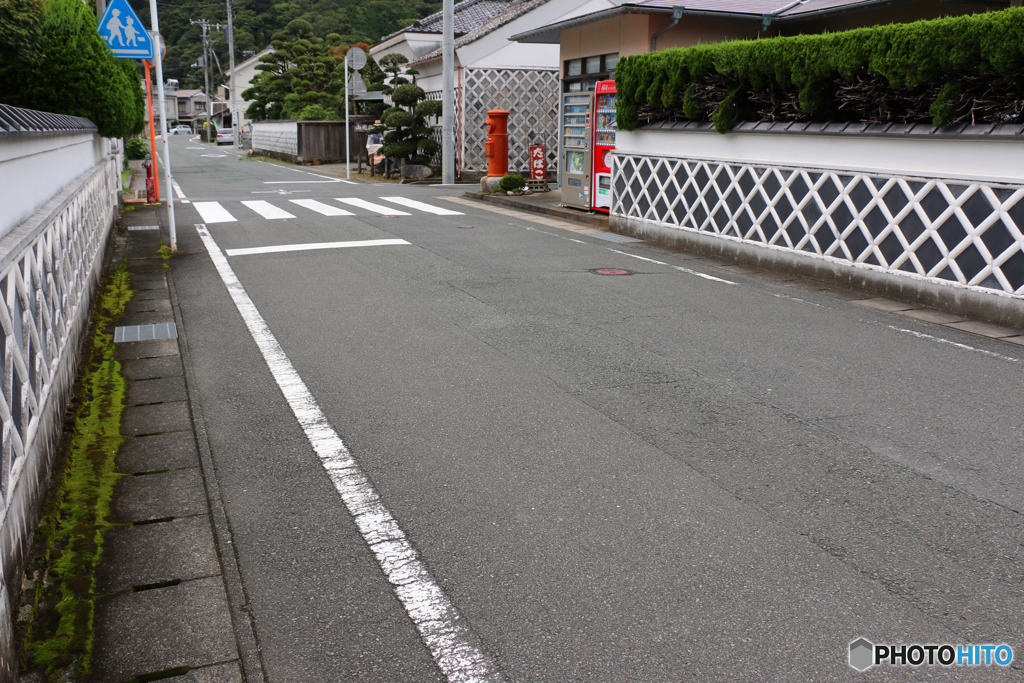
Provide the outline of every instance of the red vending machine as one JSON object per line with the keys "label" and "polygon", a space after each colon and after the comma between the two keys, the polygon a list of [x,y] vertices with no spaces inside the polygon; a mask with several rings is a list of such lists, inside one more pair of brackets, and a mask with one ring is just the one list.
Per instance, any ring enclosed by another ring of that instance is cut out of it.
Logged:
{"label": "red vending machine", "polygon": [[593,166],[591,198],[593,210],[608,213],[611,207],[611,161],[610,154],[615,150],[617,92],[614,80],[607,80],[596,83],[595,100],[595,109],[593,137]]}

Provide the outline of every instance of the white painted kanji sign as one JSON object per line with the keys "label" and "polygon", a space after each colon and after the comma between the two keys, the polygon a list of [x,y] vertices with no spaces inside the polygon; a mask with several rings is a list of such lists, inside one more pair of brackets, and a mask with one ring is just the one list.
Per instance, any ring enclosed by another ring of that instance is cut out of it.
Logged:
{"label": "white painted kanji sign", "polygon": [[154,49],[153,40],[136,14],[126,0],[111,0],[100,20],[98,30],[100,35],[107,43],[116,57],[127,59],[154,59]]}

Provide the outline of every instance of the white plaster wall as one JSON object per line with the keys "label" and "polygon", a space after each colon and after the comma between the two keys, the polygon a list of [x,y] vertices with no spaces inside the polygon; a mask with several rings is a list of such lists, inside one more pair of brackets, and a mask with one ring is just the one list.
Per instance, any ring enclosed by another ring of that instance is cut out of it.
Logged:
{"label": "white plaster wall", "polygon": [[558,68],[560,47],[556,45],[516,43],[510,42],[508,37],[552,23],[615,6],[610,0],[553,0],[514,20],[476,41],[457,50],[460,63],[470,67],[489,68]]}
{"label": "white plaster wall", "polygon": [[[253,101],[247,100],[242,100],[241,95],[251,87],[251,81],[255,76],[261,72],[256,70],[256,66],[261,65],[263,62],[256,62],[243,68],[239,69],[235,76],[236,84],[236,106],[238,110],[240,127],[244,126],[253,121],[246,116],[246,111]],[[229,96],[225,100],[227,101],[231,100]]]}
{"label": "white plaster wall", "polygon": [[102,139],[96,133],[79,133],[70,135],[34,136],[0,138],[0,237],[7,234],[83,173],[100,162],[103,157]]}
{"label": "white plaster wall", "polygon": [[265,121],[253,122],[254,131],[281,132],[288,132],[297,133],[297,122],[294,120],[285,120],[281,121]]}
{"label": "white plaster wall", "polygon": [[678,158],[732,161],[737,163],[808,167],[822,169],[1001,183],[1024,183],[1024,141],[1017,139],[935,138],[924,136],[886,136],[848,135],[728,133],[663,130],[636,130],[631,132],[620,131],[617,137],[617,152]]}
{"label": "white plaster wall", "polygon": [[376,61],[384,56],[395,53],[404,55],[408,60],[413,61],[441,47],[442,41],[440,34],[431,34],[406,32],[386,42],[373,46],[370,50],[370,54]]}
{"label": "white plaster wall", "polygon": [[479,68],[496,68],[529,69],[533,68],[550,69],[557,69],[559,65],[559,58],[560,46],[552,44],[527,44],[515,43],[507,41],[496,50],[480,57],[473,62],[473,66]]}

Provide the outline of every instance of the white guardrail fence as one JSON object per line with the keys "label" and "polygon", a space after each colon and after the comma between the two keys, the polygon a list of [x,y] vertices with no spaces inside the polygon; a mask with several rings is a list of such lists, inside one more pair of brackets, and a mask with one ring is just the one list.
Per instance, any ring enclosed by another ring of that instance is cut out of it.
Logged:
{"label": "white guardrail fence", "polygon": [[[3,360],[0,411],[3,438],[0,447],[0,664],[0,681],[13,680],[16,664],[13,639],[12,598],[17,594],[30,539],[37,523],[62,432],[64,414],[76,374],[79,350],[101,274],[106,242],[117,214],[123,153],[114,141],[101,139],[88,119],[48,114],[0,105],[0,206],[18,203],[12,188],[25,183],[26,156],[32,156],[33,182],[49,186],[48,199],[0,238],[0,350]],[[78,167],[86,167],[68,182],[55,178],[50,165],[63,163],[64,173],[76,149]]]}

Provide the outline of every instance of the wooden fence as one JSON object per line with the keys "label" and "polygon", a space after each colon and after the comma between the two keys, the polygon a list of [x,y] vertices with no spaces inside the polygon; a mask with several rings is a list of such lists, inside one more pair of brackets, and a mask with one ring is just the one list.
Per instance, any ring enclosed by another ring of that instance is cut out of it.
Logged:
{"label": "wooden fence", "polygon": [[[308,163],[318,159],[324,163],[345,161],[345,121],[298,121],[298,140],[297,159],[298,163]],[[371,116],[349,116],[349,145],[350,161],[357,159],[361,150],[364,154],[369,130],[375,119]]]}
{"label": "wooden fence", "polygon": [[[252,147],[255,153],[276,157],[299,163],[336,163],[345,161],[345,121],[283,121],[253,122]],[[364,157],[367,138],[375,120],[373,116],[349,116],[349,151],[352,161],[359,159],[361,152]]]}

